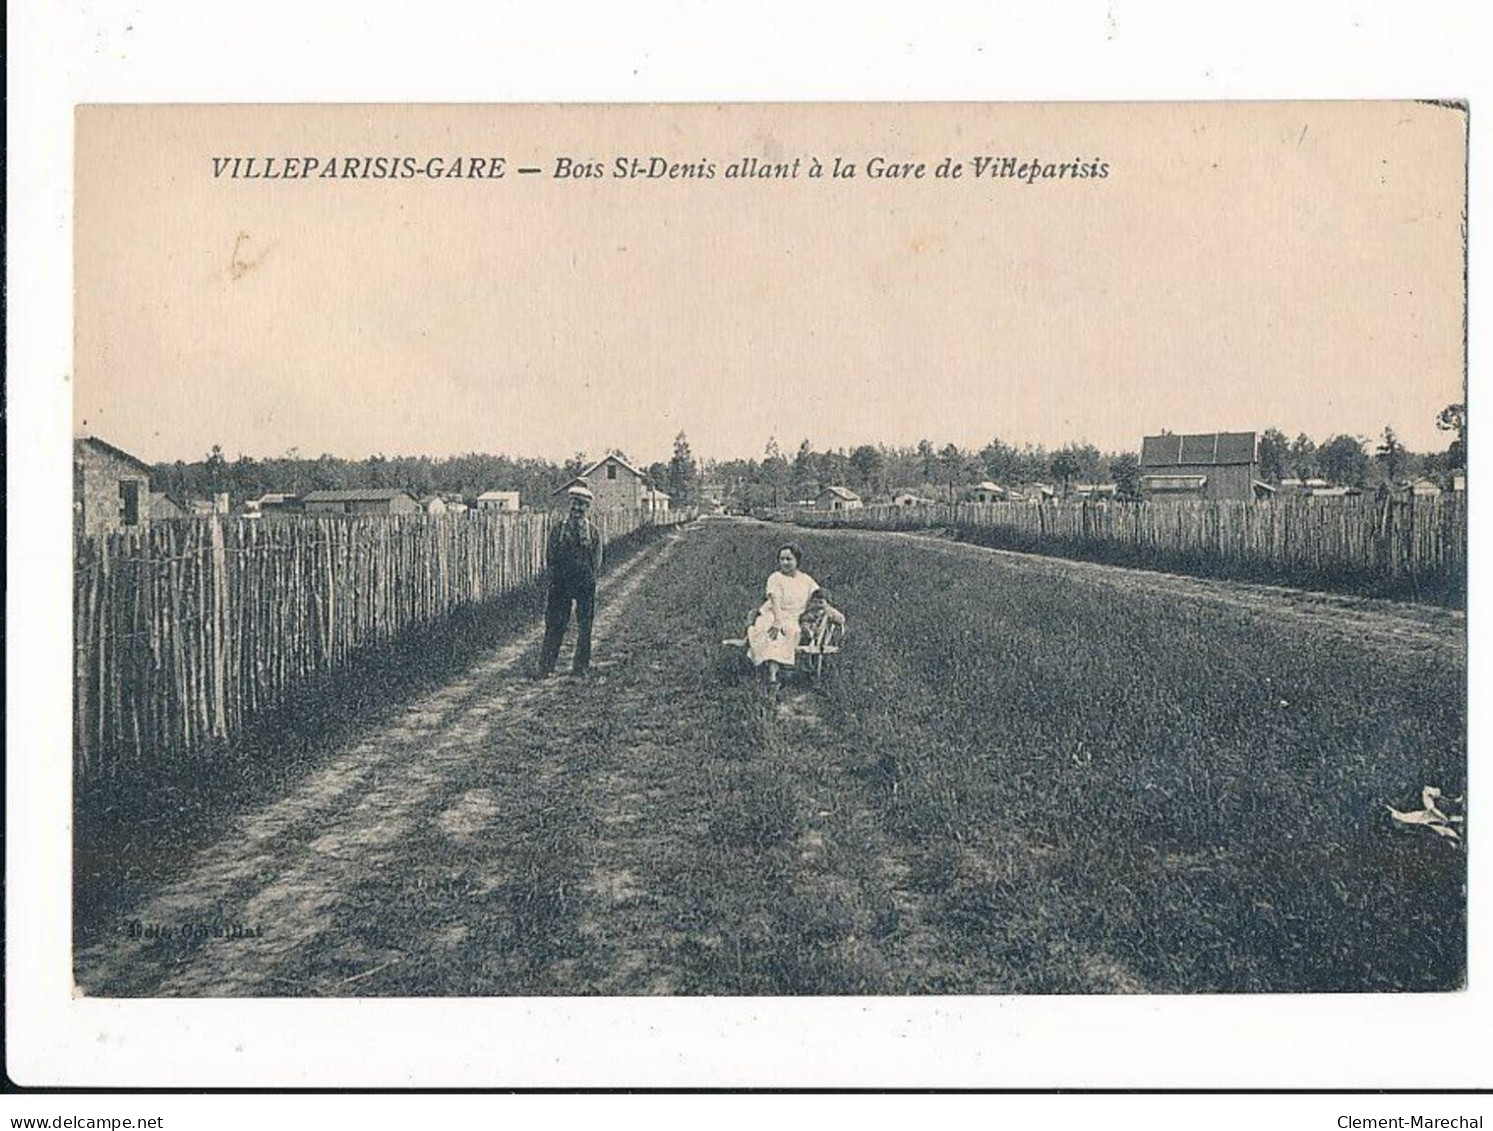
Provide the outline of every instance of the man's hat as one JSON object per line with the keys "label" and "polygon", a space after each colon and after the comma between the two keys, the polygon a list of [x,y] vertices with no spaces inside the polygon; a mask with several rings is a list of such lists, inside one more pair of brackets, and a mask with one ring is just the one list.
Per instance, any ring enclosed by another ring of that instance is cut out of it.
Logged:
{"label": "man's hat", "polygon": [[582,499],[589,503],[594,500],[594,494],[590,489],[581,484],[573,484],[568,488],[567,493],[568,497]]}

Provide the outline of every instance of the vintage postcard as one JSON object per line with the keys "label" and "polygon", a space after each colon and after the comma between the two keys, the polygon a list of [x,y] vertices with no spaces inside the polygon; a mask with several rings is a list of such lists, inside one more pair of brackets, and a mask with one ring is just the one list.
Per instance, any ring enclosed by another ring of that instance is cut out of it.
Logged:
{"label": "vintage postcard", "polygon": [[73,980],[84,998],[1089,995],[1460,991],[1467,982],[1466,108],[1453,103],[1213,103],[1128,104],[81,106],[76,116],[73,708]]}

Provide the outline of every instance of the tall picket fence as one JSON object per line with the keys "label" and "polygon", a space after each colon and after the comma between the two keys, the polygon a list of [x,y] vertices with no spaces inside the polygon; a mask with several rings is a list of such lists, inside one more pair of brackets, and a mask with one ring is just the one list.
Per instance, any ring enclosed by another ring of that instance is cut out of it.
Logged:
{"label": "tall picket fence", "polygon": [[1140,565],[1206,575],[1253,577],[1294,584],[1454,602],[1465,599],[1467,556],[1467,510],[1463,493],[1408,499],[1293,499],[1257,503],[1241,501],[1077,501],[1040,506],[1022,503],[877,505],[844,512],[780,511],[777,516],[808,526],[844,526],[888,530],[947,529],[968,540],[998,547]]}
{"label": "tall picket fence", "polygon": [[[154,523],[144,529],[79,539],[76,548],[74,588],[74,753],[80,786],[115,777],[128,766],[189,757],[235,737],[255,714],[280,704],[303,680],[347,666],[359,651],[468,606],[521,590],[539,580],[546,566],[548,514],[238,520],[192,519]],[[597,516],[608,542],[619,542],[646,526],[686,521],[689,511],[646,522],[604,513]]]}

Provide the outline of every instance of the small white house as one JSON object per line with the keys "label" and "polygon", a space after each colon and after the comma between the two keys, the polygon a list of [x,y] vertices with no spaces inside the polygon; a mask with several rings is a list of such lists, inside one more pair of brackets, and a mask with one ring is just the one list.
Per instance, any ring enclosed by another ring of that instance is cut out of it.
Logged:
{"label": "small white house", "polygon": [[894,496],[892,502],[899,507],[911,507],[932,504],[934,500],[920,496],[912,492],[904,491]]}
{"label": "small white house", "polygon": [[446,514],[448,510],[447,502],[438,494],[428,494],[419,499],[420,510],[429,515]]}
{"label": "small white house", "polygon": [[642,510],[645,515],[659,516],[665,514],[669,511],[670,497],[667,493],[659,489],[651,487],[645,487],[642,493]]}
{"label": "small white house", "polygon": [[492,491],[484,492],[476,497],[476,510],[483,511],[516,512],[520,509],[520,495],[518,491]]}
{"label": "small white house", "polygon": [[966,501],[981,504],[1003,501],[1006,497],[1006,490],[989,479],[970,486],[965,493]]}

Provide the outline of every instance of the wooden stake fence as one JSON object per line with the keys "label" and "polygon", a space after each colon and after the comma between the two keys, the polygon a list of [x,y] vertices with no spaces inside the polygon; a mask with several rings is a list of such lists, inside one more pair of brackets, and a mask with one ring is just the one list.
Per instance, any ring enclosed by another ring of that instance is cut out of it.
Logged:
{"label": "wooden stake fence", "polygon": [[846,526],[885,530],[952,529],[971,540],[1006,548],[1145,565],[1190,573],[1268,577],[1286,583],[1396,593],[1412,597],[1465,588],[1467,557],[1467,508],[1462,494],[1386,500],[1293,499],[1258,503],[1241,501],[1139,502],[1083,501],[1041,505],[1019,503],[880,505],[840,512],[779,511],[777,517],[808,526]]}
{"label": "wooden stake fence", "polygon": [[[303,680],[346,666],[363,647],[392,641],[409,628],[435,623],[456,609],[506,595],[539,581],[544,572],[550,514],[177,521],[81,539],[77,545],[74,584],[74,745],[76,774],[81,787],[163,759],[183,760],[239,735],[252,716],[282,702]],[[644,523],[606,513],[596,516],[609,543],[622,541],[643,527],[684,522],[693,514],[682,512]]]}

